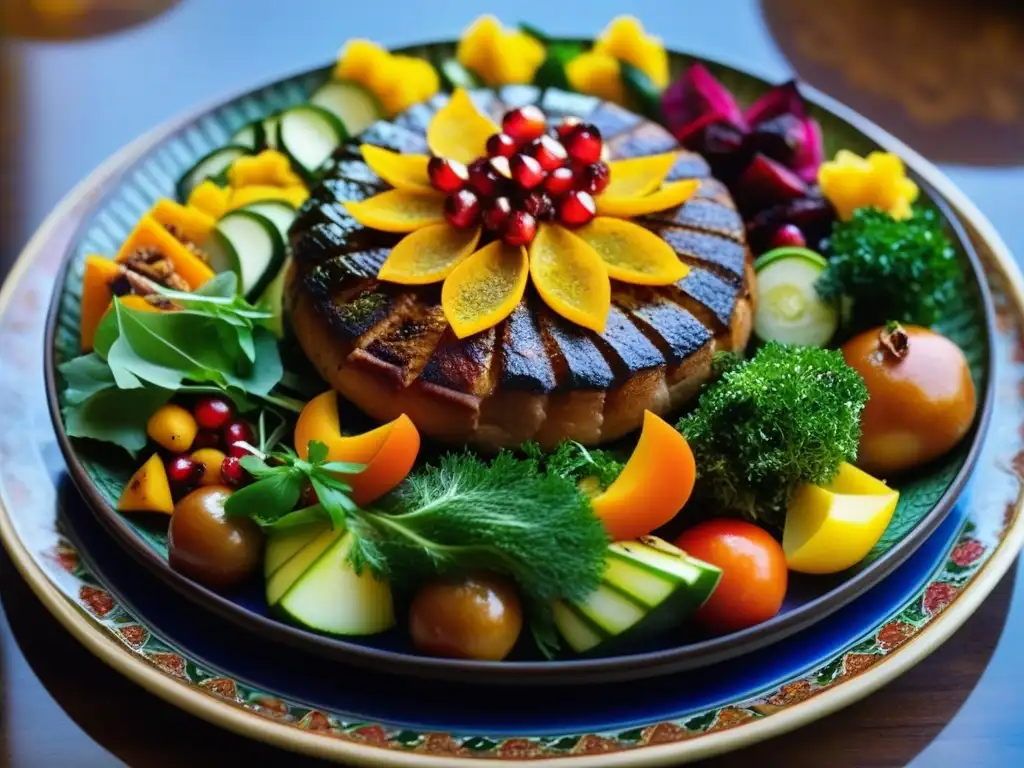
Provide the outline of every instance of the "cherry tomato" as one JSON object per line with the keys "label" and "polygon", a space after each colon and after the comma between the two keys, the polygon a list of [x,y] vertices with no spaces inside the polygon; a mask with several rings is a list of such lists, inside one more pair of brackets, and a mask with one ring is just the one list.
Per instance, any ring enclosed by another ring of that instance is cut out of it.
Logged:
{"label": "cherry tomato", "polygon": [[696,614],[695,619],[709,630],[721,634],[737,631],[767,621],[779,612],[787,590],[788,574],[784,553],[780,544],[765,530],[748,522],[729,519],[715,519],[697,525],[683,533],[674,544],[693,556],[722,569],[722,578],[712,595]]}
{"label": "cherry tomato", "polygon": [[225,517],[224,504],[233,491],[220,485],[203,486],[177,501],[169,528],[169,561],[172,568],[208,586],[215,588],[227,588],[243,582],[257,570],[261,562],[263,535],[257,524],[245,517]]}
{"label": "cherry tomato", "polygon": [[498,661],[506,657],[515,644],[524,623],[519,596],[511,582],[492,574],[475,574],[460,579],[437,581],[422,587],[413,600],[410,610],[410,632],[415,646],[423,652],[431,655],[465,659]]}

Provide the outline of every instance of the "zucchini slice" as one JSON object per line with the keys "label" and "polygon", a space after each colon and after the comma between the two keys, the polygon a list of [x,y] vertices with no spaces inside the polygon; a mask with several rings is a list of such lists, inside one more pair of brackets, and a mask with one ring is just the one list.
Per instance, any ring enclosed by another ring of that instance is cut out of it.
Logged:
{"label": "zucchini slice", "polygon": [[288,203],[282,200],[266,200],[251,203],[243,207],[242,210],[250,211],[268,219],[276,226],[287,245],[289,228],[297,215],[297,211]]}
{"label": "zucchini slice", "polygon": [[243,146],[248,148],[253,152],[259,152],[266,148],[266,140],[267,138],[263,120],[256,120],[243,126],[230,137],[229,144],[236,146]]}
{"label": "zucchini slice", "polygon": [[279,147],[306,178],[312,179],[337,148],[347,138],[345,126],[334,114],[321,107],[310,105],[304,105],[287,110],[281,115],[277,128],[277,142]]}
{"label": "zucchini slice", "polygon": [[349,136],[360,134],[376,121],[383,118],[385,114],[375,96],[358,84],[340,80],[333,80],[320,87],[312,96],[309,103],[327,110],[336,116],[343,124]]}
{"label": "zucchini slice", "polygon": [[757,259],[754,264],[759,299],[754,319],[754,332],[759,339],[766,341],[774,340],[782,343],[822,347],[830,341],[838,328],[839,314],[837,307],[819,296],[815,286],[827,267],[827,261],[818,253],[802,247],[783,247],[767,252]]}
{"label": "zucchini slice", "polygon": [[266,217],[251,211],[239,209],[228,213],[219,220],[204,248],[209,258],[211,267],[216,272],[233,271],[238,276],[240,293],[249,301],[255,301],[276,276],[284,261],[285,253],[284,241],[276,225]]}
{"label": "zucchini slice", "polygon": [[244,146],[228,145],[221,148],[214,150],[201,158],[189,169],[182,176],[178,182],[176,192],[180,202],[185,203],[194,188],[207,179],[221,179],[232,163],[240,157],[252,154],[252,150]]}

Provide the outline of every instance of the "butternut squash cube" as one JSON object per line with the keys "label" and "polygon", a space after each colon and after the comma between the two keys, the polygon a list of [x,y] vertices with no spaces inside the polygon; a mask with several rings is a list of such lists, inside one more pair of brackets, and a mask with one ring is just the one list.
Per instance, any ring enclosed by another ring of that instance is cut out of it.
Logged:
{"label": "butternut squash cube", "polygon": [[90,352],[93,348],[96,330],[111,304],[113,297],[112,283],[122,274],[122,267],[114,261],[97,255],[87,255],[85,262],[82,289],[80,324],[80,343],[82,352]]}
{"label": "butternut squash cube", "polygon": [[201,245],[205,241],[216,224],[215,218],[199,208],[184,206],[171,199],[164,198],[157,201],[150,211],[150,215],[166,228],[194,244]]}
{"label": "butternut squash cube", "polygon": [[215,276],[213,270],[176,238],[152,215],[146,214],[139,221],[135,228],[123,244],[116,258],[117,262],[123,262],[140,250],[156,250],[173,264],[176,272],[193,291]]}
{"label": "butternut squash cube", "polygon": [[174,506],[166,470],[159,454],[154,453],[134,474],[126,485],[117,503],[117,510],[124,512],[157,512],[170,515],[174,512]]}

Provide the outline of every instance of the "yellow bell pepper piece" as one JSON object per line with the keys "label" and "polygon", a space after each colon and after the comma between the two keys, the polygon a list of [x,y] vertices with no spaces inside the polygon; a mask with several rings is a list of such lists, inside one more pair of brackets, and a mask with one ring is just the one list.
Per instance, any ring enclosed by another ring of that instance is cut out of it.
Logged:
{"label": "yellow bell pepper piece", "polygon": [[348,42],[339,55],[334,72],[334,78],[352,81],[367,89],[378,99],[388,116],[393,116],[405,111],[413,105],[427,100],[440,90],[440,79],[434,67],[426,60],[409,56],[392,54],[377,44],[367,40],[357,39]]}
{"label": "yellow bell pepper piece", "polygon": [[291,169],[291,165],[286,155],[276,150],[268,149],[256,155],[240,157],[232,164],[227,173],[230,187],[241,187],[262,185],[284,187],[303,184],[301,178]]}
{"label": "yellow bell pepper piece", "polygon": [[891,520],[899,499],[899,493],[884,483],[850,464],[843,463],[835,480],[827,486],[805,485],[798,488],[788,508],[783,536],[783,546],[789,570],[811,574],[828,574],[844,571],[864,559],[880,539]]}
{"label": "yellow bell pepper piece", "polygon": [[573,90],[595,96],[604,100],[622,104],[626,102],[626,94],[621,75],[621,66],[617,59],[607,54],[593,51],[583,53],[569,61],[565,68],[566,76]]}
{"label": "yellow bell pepper piece", "polygon": [[296,185],[284,187],[279,187],[263,185],[255,185],[230,190],[230,195],[227,210],[235,210],[253,202],[269,200],[280,200],[286,202],[296,209],[310,196],[308,191],[303,185]]}
{"label": "yellow bell pepper piece", "polygon": [[491,86],[532,82],[536,71],[544,61],[546,50],[540,42],[521,30],[503,28],[500,22],[493,15],[484,15],[475,20],[464,32],[457,47],[456,56],[459,63],[476,74],[487,84]]}
{"label": "yellow bell pepper piece", "polygon": [[221,218],[229,209],[229,201],[231,194],[231,189],[219,186],[211,180],[206,180],[193,189],[188,198],[187,206],[203,212],[215,219]]}
{"label": "yellow bell pepper piece", "polygon": [[669,81],[669,67],[667,53],[660,39],[652,35],[648,35],[639,20],[632,16],[624,15],[613,20],[597,39],[593,49],[594,53],[608,56],[616,60],[628,62],[645,73],[659,89],[665,88]]}
{"label": "yellow bell pepper piece", "polygon": [[840,219],[849,220],[857,209],[864,207],[874,207],[887,212],[894,218],[900,220],[908,218],[912,215],[911,205],[918,197],[919,189],[913,181],[907,178],[902,160],[897,155],[885,152],[873,152],[863,158],[848,150],[840,150],[832,161],[825,162],[819,167],[818,180],[823,194],[835,208]]}
{"label": "yellow bell pepper piece", "polygon": [[216,223],[214,217],[198,207],[190,206],[183,206],[172,200],[166,198],[158,200],[150,211],[151,215],[166,228],[171,230],[193,243],[200,245],[206,240]]}

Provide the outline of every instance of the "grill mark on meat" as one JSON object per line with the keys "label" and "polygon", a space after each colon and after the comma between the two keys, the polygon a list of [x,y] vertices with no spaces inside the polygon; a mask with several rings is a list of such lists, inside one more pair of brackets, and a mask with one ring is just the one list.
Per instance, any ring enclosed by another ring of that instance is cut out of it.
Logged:
{"label": "grill mark on meat", "polygon": [[747,250],[743,245],[732,240],[714,235],[669,225],[651,226],[651,229],[670,245],[682,260],[692,265],[701,266],[712,269],[726,280],[742,285],[747,257]]}
{"label": "grill mark on meat", "polygon": [[682,226],[727,238],[738,243],[744,243],[744,224],[741,216],[735,210],[712,200],[692,199],[680,206],[643,217],[642,222],[670,224]]}
{"label": "grill mark on meat", "polygon": [[524,299],[513,311],[503,324],[501,331],[501,362],[498,380],[501,386],[536,393],[549,393],[557,386],[557,380],[551,359],[545,350],[545,341],[537,319],[537,301]]}
{"label": "grill mark on meat", "polygon": [[332,172],[332,176],[354,182],[371,185],[382,189],[386,186],[382,184],[380,179],[366,163],[361,160],[345,158],[338,161],[335,165]]}
{"label": "grill mark on meat", "polygon": [[603,102],[596,110],[587,117],[587,122],[597,127],[606,141],[635,127],[642,120],[639,116],[611,102]]}
{"label": "grill mark on meat", "polygon": [[597,343],[602,348],[616,375],[616,381],[622,381],[641,371],[665,364],[664,356],[659,350],[617,306],[613,305],[609,309],[605,330],[596,336]]}
{"label": "grill mark on meat", "polygon": [[430,123],[437,110],[427,103],[420,103],[413,106],[408,110],[395,118],[394,123],[418,135],[425,136]]}
{"label": "grill mark on meat", "polygon": [[491,390],[491,382],[488,374],[492,364],[496,334],[496,328],[488,329],[465,339],[459,339],[449,327],[442,335],[436,348],[428,360],[420,375],[421,380],[463,393],[468,393],[480,396],[488,394]]}
{"label": "grill mark on meat", "polygon": [[353,353],[353,357],[373,365],[375,360],[393,368],[389,373],[406,386],[419,376],[448,326],[444,313],[437,296],[429,296],[424,292],[405,293],[397,300],[386,327],[367,343],[361,339],[358,344],[361,355]]}
{"label": "grill mark on meat", "polygon": [[348,295],[338,295],[333,298],[331,311],[328,319],[332,328],[341,334],[344,340],[350,343],[365,336],[390,317],[393,313],[396,300],[396,293],[385,286],[374,281],[369,281],[364,286],[357,285]]}
{"label": "grill mark on meat", "polygon": [[712,340],[712,333],[693,314],[683,307],[660,296],[650,295],[635,297],[620,295],[615,300],[642,332],[660,349],[665,360],[671,364],[680,363],[695,354]]}
{"label": "grill mark on meat", "polygon": [[528,105],[536,104],[540,101],[542,93],[541,89],[535,86],[529,85],[508,85],[499,89],[498,94],[498,98],[502,104],[503,111],[506,111]]}
{"label": "grill mark on meat", "polygon": [[660,126],[649,122],[642,122],[630,131],[614,137],[606,142],[610,157],[614,160],[625,159],[667,152],[678,148],[677,142],[669,132]]}
{"label": "grill mark on meat", "polygon": [[715,329],[717,334],[728,331],[741,288],[723,280],[710,271],[695,267],[691,267],[689,274],[673,286],[683,295],[677,299],[707,325]]}
{"label": "grill mark on meat", "polygon": [[578,117],[586,121],[600,105],[600,100],[594,97],[565,91],[553,88],[547,88],[538,104],[548,117],[557,119],[569,116]]}
{"label": "grill mark on meat", "polygon": [[590,389],[603,390],[613,384],[616,378],[609,362],[596,342],[596,337],[588,331],[565,320],[553,312],[545,311],[540,314],[541,328],[558,352],[558,356],[564,364],[564,377],[559,374],[557,389]]}
{"label": "grill mark on meat", "polygon": [[703,179],[710,175],[710,168],[707,162],[699,154],[685,150],[679,150],[679,156],[666,178],[666,181],[672,181],[697,178]]}
{"label": "grill mark on meat", "polygon": [[405,154],[425,154],[429,151],[425,137],[395,123],[384,121],[377,121],[370,126],[359,138],[360,143],[367,143],[393,150]]}

